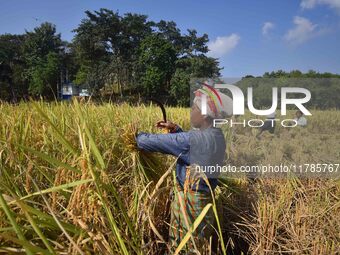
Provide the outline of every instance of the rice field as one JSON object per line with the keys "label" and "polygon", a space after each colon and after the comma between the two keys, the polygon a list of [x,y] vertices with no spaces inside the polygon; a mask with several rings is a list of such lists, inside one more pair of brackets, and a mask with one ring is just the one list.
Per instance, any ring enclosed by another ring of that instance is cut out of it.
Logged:
{"label": "rice field", "polygon": [[[149,105],[131,106],[127,104],[109,104],[79,103],[75,101],[70,103],[53,103],[37,102],[21,103],[15,106],[0,103],[0,254],[164,254],[167,250],[167,241],[170,203],[169,196],[173,182],[174,157],[137,151],[134,144],[134,136],[137,131],[158,132],[153,124],[161,118],[159,108]],[[209,209],[214,211],[217,220],[216,233],[206,254],[288,254],[340,254],[340,183],[338,179],[311,178],[262,178],[252,181],[245,177],[237,178],[223,176],[216,191],[216,199]],[[340,163],[340,112],[335,110],[323,111],[313,110],[307,127],[288,130],[278,127],[273,134],[265,133],[257,140],[255,129],[239,127],[226,131],[228,162],[236,166],[246,165],[292,163],[296,164],[313,163]],[[190,128],[189,109],[168,107],[168,118],[186,130]]]}

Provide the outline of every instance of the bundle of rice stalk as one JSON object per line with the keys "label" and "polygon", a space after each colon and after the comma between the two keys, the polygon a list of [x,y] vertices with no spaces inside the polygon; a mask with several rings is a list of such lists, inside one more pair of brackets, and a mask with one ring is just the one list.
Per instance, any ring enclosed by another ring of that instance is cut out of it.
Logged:
{"label": "bundle of rice stalk", "polygon": [[148,152],[138,149],[136,142],[136,138],[138,131],[138,125],[135,123],[131,123],[126,126],[126,128],[120,130],[120,136],[122,145],[123,144],[126,151],[129,155],[128,156],[130,162],[128,162],[130,166],[132,166],[137,172],[139,174],[141,173],[144,178],[146,182],[152,181],[156,182],[165,172],[167,168],[166,163],[165,157],[159,154],[152,153]]}

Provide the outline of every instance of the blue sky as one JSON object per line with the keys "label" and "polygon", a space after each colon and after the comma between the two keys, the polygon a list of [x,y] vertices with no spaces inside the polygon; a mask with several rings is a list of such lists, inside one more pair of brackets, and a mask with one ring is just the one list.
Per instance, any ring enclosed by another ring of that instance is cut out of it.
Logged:
{"label": "blue sky", "polygon": [[22,33],[26,30],[31,30],[42,22],[47,21],[55,23],[64,40],[71,40],[74,34],[70,31],[77,27],[84,15],[84,10],[96,10],[103,8],[118,10],[120,14],[130,12],[148,15],[151,20],[158,21],[162,19],[175,21],[183,33],[188,29],[193,28],[197,30],[199,34],[207,33],[210,39],[209,46],[210,50],[209,55],[220,58],[220,64],[224,69],[221,74],[225,77],[237,77],[249,74],[254,75],[261,75],[265,72],[281,69],[288,71],[295,69],[306,71],[313,69],[320,72],[329,72],[340,73],[340,0],[263,0],[259,1],[249,0],[214,0],[210,1],[196,0],[169,1],[159,0],[62,0],[55,1],[28,0],[11,0],[0,3],[0,33]]}

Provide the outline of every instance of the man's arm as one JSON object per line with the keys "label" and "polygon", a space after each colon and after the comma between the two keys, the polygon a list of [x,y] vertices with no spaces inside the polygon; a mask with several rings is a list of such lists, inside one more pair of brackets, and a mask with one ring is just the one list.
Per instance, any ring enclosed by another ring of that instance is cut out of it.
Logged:
{"label": "man's arm", "polygon": [[162,134],[139,133],[136,137],[137,148],[151,152],[158,152],[166,154],[170,154],[180,158],[189,164],[188,154],[189,148],[189,132],[178,132],[182,129],[179,128],[176,133]]}

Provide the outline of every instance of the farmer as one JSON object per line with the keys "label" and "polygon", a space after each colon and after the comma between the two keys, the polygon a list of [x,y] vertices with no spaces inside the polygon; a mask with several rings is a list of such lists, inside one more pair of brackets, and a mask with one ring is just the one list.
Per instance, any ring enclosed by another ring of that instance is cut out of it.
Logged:
{"label": "farmer", "polygon": [[[155,125],[160,128],[165,128],[169,130],[169,134],[151,134],[142,132],[136,136],[136,140],[138,148],[151,152],[159,152],[173,155],[177,157],[176,172],[176,182],[174,188],[174,195],[171,206],[171,216],[169,234],[171,253],[173,253],[182,240],[188,230],[207,204],[212,202],[213,192],[217,185],[218,172],[207,172],[201,171],[204,167],[211,166],[222,165],[224,161],[226,145],[223,133],[219,128],[213,127],[213,119],[226,117],[232,115],[232,99],[220,92],[216,90],[210,85],[204,84],[202,88],[194,92],[195,96],[191,112],[191,123],[195,130],[184,132],[176,123],[160,121]],[[212,234],[212,226],[214,219],[211,208],[208,212],[199,225],[188,242],[185,247],[185,254],[192,254],[195,249],[201,252],[209,246],[209,239]],[[203,94],[205,95],[207,105],[205,116],[201,112],[201,103]]]}
{"label": "farmer", "polygon": [[298,110],[295,115],[296,115],[296,118],[293,119],[296,121],[297,126],[301,126],[303,127],[307,125],[307,119],[303,116],[303,112],[299,110]]}

